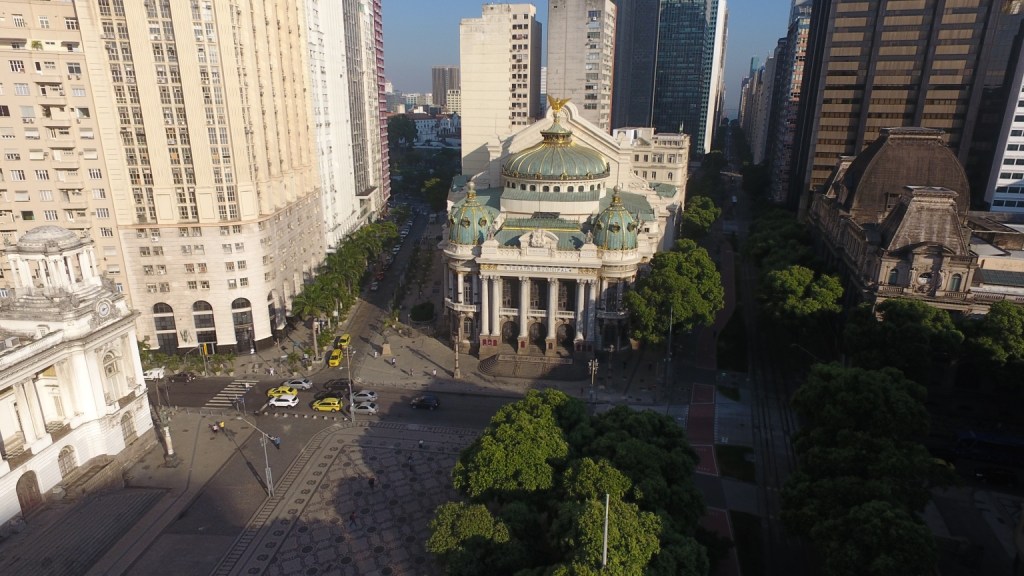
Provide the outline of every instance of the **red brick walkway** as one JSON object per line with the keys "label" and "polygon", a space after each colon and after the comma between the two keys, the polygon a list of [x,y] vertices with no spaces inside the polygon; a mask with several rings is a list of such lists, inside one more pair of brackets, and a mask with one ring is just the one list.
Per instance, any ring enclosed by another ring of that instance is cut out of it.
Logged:
{"label": "red brick walkway", "polygon": [[[701,525],[706,529],[726,538],[732,539],[732,532],[730,519],[727,511],[715,508],[708,508],[705,515],[701,520]],[[735,548],[731,548],[728,555],[718,566],[713,576],[740,576],[741,574]]]}

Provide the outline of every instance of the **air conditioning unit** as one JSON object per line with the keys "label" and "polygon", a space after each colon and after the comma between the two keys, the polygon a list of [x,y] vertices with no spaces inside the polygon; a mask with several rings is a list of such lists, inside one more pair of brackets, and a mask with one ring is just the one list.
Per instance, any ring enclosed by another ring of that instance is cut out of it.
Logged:
{"label": "air conditioning unit", "polygon": [[34,118],[22,118],[24,124],[33,124],[34,122]]}

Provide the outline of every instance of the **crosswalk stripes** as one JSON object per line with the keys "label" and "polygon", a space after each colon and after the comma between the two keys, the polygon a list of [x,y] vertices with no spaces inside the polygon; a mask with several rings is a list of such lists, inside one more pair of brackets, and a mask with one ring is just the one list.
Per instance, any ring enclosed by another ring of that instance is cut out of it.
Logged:
{"label": "crosswalk stripes", "polygon": [[253,380],[235,380],[226,386],[205,404],[203,408],[234,408],[237,398],[241,397],[259,381]]}

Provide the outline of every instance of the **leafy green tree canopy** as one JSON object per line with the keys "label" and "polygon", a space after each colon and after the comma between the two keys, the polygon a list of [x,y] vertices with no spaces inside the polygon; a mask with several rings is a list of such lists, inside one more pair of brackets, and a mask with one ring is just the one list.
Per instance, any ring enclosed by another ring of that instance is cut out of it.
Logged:
{"label": "leafy green tree canopy", "polygon": [[832,275],[817,274],[811,269],[798,265],[792,265],[782,269],[771,270],[765,274],[761,284],[761,297],[765,311],[777,321],[802,320],[816,315],[835,314],[841,311],[840,301],[843,295],[843,288],[838,278]]}
{"label": "leafy green tree canopy", "polygon": [[721,215],[721,209],[717,207],[713,200],[706,196],[694,195],[687,198],[686,207],[681,217],[682,234],[689,238],[700,238],[707,234],[713,224]]}
{"label": "leafy green tree canopy", "polygon": [[827,576],[927,576],[935,573],[935,540],[929,529],[915,517],[904,510],[887,502],[873,501],[854,507],[846,514],[824,520],[815,530],[812,536],[822,549],[825,560],[825,568]]}
{"label": "leafy green tree canopy", "polygon": [[395,114],[389,118],[387,127],[389,144],[394,146],[403,145],[410,148],[416,140],[418,133],[415,122],[407,115],[403,114]]}
{"label": "leafy green tree canopy", "polygon": [[624,298],[625,305],[630,314],[632,337],[648,343],[661,343],[667,336],[670,322],[682,330],[690,330],[699,325],[709,326],[714,322],[715,316],[724,306],[724,291],[719,273],[706,250],[700,247],[692,240],[684,239],[678,242],[675,250],[656,254],[652,260],[650,273],[640,278]]}

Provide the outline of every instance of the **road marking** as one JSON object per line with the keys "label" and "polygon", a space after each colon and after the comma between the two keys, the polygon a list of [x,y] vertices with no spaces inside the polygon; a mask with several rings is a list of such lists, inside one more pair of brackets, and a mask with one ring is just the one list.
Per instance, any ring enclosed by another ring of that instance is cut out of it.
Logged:
{"label": "road marking", "polygon": [[226,386],[205,404],[203,408],[234,408],[236,399],[242,396],[258,382],[249,380],[235,380]]}

